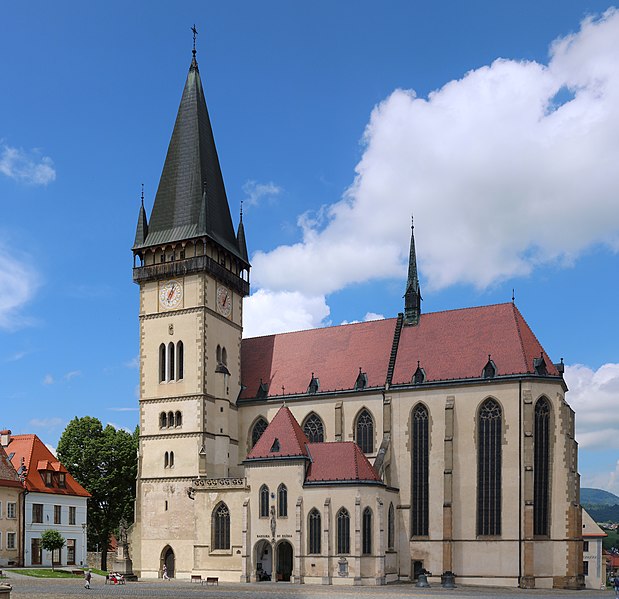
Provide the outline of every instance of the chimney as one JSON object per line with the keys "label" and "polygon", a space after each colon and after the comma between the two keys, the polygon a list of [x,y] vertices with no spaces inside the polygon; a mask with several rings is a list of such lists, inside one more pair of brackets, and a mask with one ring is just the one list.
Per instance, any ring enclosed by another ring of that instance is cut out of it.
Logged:
{"label": "chimney", "polygon": [[2,447],[6,447],[10,444],[11,440],[11,430],[6,429],[0,431],[0,443]]}

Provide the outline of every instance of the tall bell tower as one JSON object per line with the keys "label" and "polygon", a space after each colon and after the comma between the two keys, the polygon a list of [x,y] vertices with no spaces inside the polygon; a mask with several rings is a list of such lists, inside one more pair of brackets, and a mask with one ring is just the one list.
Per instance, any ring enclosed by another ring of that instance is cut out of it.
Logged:
{"label": "tall bell tower", "polygon": [[236,400],[240,390],[240,357],[243,299],[249,292],[249,264],[242,218],[235,234],[196,58],[194,34],[194,50],[157,192],[149,220],[142,199],[133,249],[134,262],[133,279],[140,287],[139,315],[140,357],[140,438],[136,517],[136,527],[142,546],[166,538],[177,538],[180,530],[193,537],[185,502],[179,501],[196,477],[225,477],[238,475],[238,433]]}

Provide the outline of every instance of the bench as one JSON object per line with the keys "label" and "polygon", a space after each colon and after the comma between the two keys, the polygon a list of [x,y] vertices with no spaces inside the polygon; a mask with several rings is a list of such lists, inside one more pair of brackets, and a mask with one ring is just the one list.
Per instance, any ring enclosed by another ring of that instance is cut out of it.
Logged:
{"label": "bench", "polygon": [[202,580],[201,575],[197,575],[193,574],[191,576],[191,582],[202,582]]}
{"label": "bench", "polygon": [[209,576],[204,580],[202,580],[202,585],[206,584],[207,586],[212,585],[217,585],[218,587],[218,577]]}
{"label": "bench", "polygon": [[74,575],[79,576],[83,576],[84,574],[84,570],[76,569],[75,570],[71,570],[71,574]]}

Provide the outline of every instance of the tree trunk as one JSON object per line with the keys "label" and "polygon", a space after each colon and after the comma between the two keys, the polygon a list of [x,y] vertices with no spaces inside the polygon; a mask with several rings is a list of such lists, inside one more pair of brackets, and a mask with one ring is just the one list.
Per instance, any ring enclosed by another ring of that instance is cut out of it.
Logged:
{"label": "tree trunk", "polygon": [[107,548],[108,550],[107,544],[106,544],[101,552],[101,570],[106,571],[108,570],[107,565],[107,559],[108,553]]}

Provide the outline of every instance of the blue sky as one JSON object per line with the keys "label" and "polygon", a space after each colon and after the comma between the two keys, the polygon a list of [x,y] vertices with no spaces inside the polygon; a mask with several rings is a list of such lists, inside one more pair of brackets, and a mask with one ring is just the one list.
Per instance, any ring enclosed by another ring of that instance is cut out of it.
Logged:
{"label": "blue sky", "polygon": [[414,215],[425,312],[508,301],[515,288],[516,303],[553,360],[567,363],[568,401],[576,411],[582,484],[619,492],[619,366],[617,302],[619,256],[619,17],[605,1],[555,2],[386,2],[378,10],[375,2],[180,2],[4,3],[0,9],[0,197],[0,367],[3,373],[1,425],[17,433],[34,432],[53,447],[72,416],[94,415],[117,426],[133,428],[137,422],[138,288],[131,282],[131,252],[142,182],[150,211],[191,56],[191,24],[198,26],[198,58],[234,221],[242,199],[251,261],[253,295],[246,305],[246,334],[258,334],[393,315],[402,310],[411,211]]}

